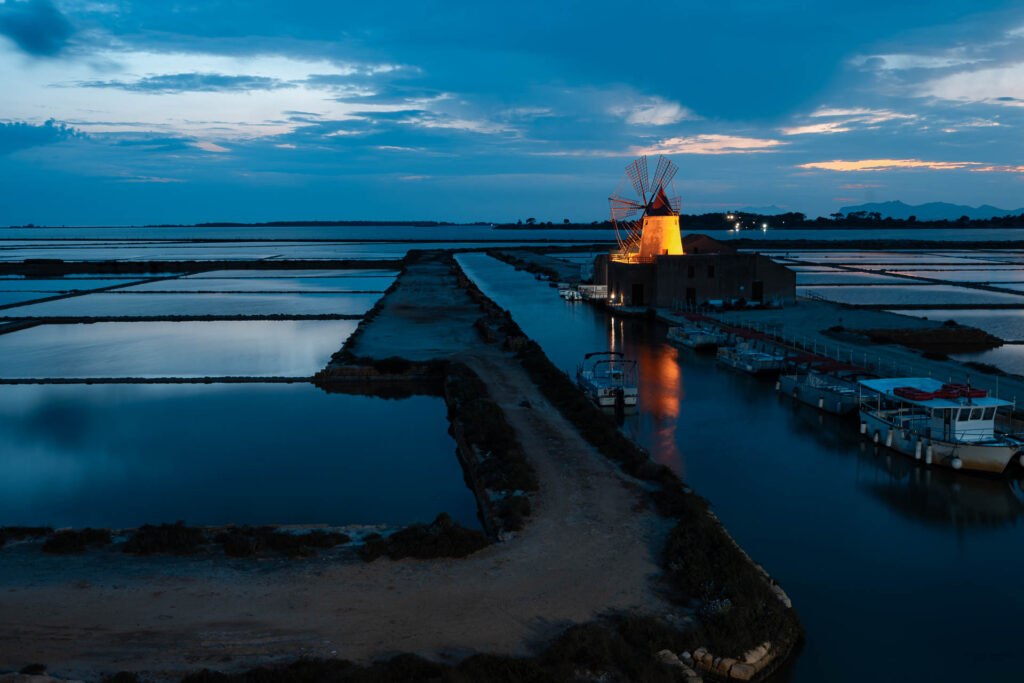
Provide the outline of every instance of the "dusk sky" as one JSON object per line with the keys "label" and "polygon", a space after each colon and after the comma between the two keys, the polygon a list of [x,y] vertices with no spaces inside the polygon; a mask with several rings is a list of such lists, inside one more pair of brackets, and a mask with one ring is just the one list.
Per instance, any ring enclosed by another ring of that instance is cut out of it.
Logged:
{"label": "dusk sky", "polygon": [[1019,1],[948,0],[603,2],[361,2],[0,0],[0,225],[28,223],[81,225],[281,219],[579,220],[602,220],[625,163],[638,154],[668,154],[681,167],[676,182],[686,214],[771,204],[819,216],[864,201],[987,203],[1013,210],[1024,205],[1024,7]]}

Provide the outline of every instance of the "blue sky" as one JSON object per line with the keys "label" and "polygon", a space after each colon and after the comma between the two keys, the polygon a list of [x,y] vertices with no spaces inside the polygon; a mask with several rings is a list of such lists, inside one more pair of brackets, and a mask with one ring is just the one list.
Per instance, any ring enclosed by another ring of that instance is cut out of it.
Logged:
{"label": "blue sky", "polygon": [[676,185],[687,213],[772,204],[817,215],[863,201],[987,203],[1007,208],[1024,207],[1024,6],[1017,2],[931,0],[644,2],[359,2],[0,0],[0,224],[127,224],[216,220],[256,221],[285,219],[590,220],[602,219],[625,164],[637,154],[668,154],[680,167]]}

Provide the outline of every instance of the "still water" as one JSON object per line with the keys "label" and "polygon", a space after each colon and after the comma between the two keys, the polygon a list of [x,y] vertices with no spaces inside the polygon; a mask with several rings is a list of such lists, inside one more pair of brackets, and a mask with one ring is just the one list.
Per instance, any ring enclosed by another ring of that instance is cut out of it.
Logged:
{"label": "still water", "polygon": [[105,526],[120,528],[182,519],[195,524],[367,524],[430,521],[442,510],[464,524],[478,529],[475,498],[465,484],[448,427],[444,400],[422,395],[400,400],[326,393],[309,383],[229,385],[24,385],[0,387],[0,479],[4,493],[0,498],[0,525]]}
{"label": "still water", "polygon": [[0,335],[0,379],[51,378],[182,378],[235,376],[254,377],[309,377],[325,366],[334,352],[338,351],[357,326],[357,320],[260,320],[256,321],[122,322],[43,325]]}
{"label": "still water", "polygon": [[0,311],[0,317],[96,317],[119,316],[154,316],[319,315],[326,314],[349,315],[361,315],[371,308],[382,295],[378,293],[364,294],[357,293],[335,294],[313,293],[277,294],[245,293],[241,294],[211,293],[189,294],[128,292],[119,291],[88,294],[39,303],[30,303]]}
{"label": "still water", "polygon": [[828,681],[1019,681],[1024,659],[1020,639],[1024,600],[1024,529],[1019,523],[1024,511],[1019,477],[986,478],[925,469],[860,441],[855,424],[825,417],[774,393],[772,383],[717,367],[711,359],[680,351],[664,343],[665,327],[611,317],[584,304],[565,303],[545,283],[485,256],[461,255],[459,261],[484,292],[511,313],[526,333],[540,343],[552,361],[571,374],[585,352],[617,348],[640,362],[640,413],[627,419],[625,430],[712,502],[713,508],[739,543],[783,584],[807,627],[807,644],[787,680],[800,683]]}

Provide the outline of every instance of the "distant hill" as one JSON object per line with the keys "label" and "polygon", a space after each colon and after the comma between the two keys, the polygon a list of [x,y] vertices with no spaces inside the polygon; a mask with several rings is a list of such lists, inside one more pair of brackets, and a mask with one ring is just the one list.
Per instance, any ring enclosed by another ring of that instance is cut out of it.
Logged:
{"label": "distant hill", "polygon": [[758,215],[767,216],[785,214],[791,211],[771,204],[771,206],[759,207],[745,207],[738,209],[739,213],[755,214]]}
{"label": "distant hill", "polygon": [[841,207],[839,211],[845,214],[856,212],[879,213],[884,217],[904,220],[912,216],[921,221],[948,220],[956,220],[963,216],[973,220],[985,220],[1010,215],[1017,215],[1024,214],[1024,208],[1009,210],[987,205],[976,207],[940,202],[934,202],[917,205],[909,205],[901,201],[888,201]]}

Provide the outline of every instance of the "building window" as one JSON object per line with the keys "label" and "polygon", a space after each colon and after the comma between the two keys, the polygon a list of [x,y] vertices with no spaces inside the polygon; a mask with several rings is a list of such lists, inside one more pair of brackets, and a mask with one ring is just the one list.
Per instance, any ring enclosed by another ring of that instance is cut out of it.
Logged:
{"label": "building window", "polygon": [[694,278],[695,276],[695,267],[691,265],[692,266],[688,266],[688,272],[687,274],[688,278]]}
{"label": "building window", "polygon": [[715,274],[715,267],[713,266],[708,266],[707,269],[707,277],[710,278],[714,278]]}

